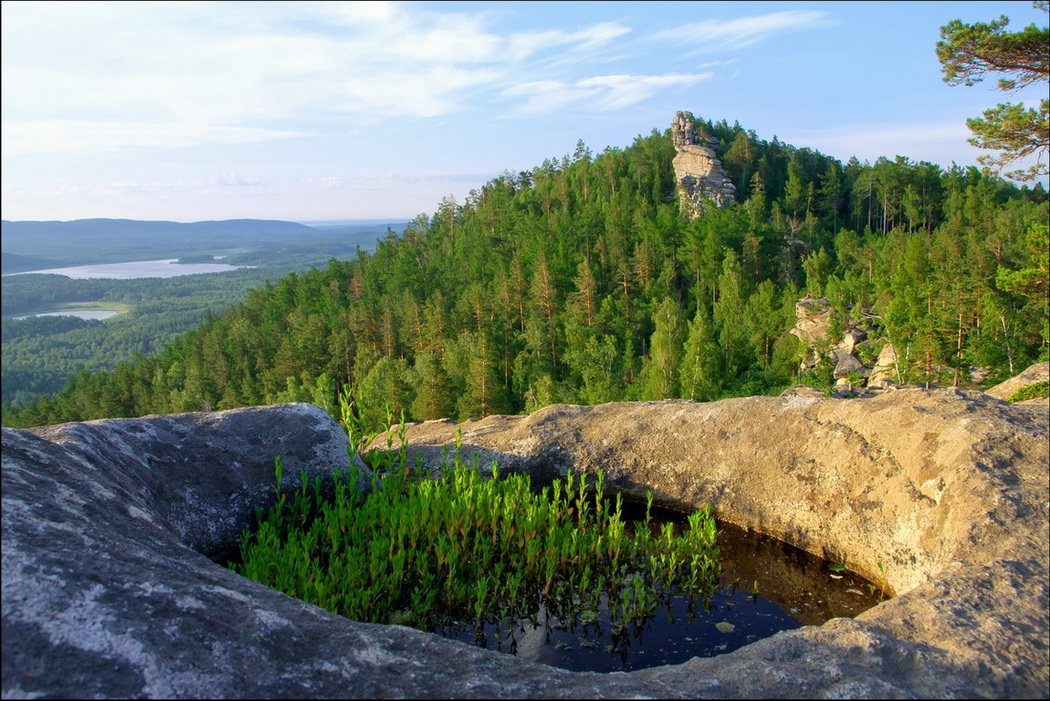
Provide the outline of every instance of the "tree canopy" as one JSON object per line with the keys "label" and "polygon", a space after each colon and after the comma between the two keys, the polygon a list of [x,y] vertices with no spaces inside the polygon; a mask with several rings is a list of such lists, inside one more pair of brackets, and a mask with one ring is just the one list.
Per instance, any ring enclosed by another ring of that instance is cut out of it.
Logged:
{"label": "tree canopy", "polygon": [[1049,352],[1046,289],[1046,192],[1040,183],[1030,190],[973,167],[948,169],[903,158],[845,162],[728,124],[698,120],[698,128],[716,137],[733,177],[748,177],[751,185],[740,201],[690,220],[677,208],[671,131],[640,136],[627,148],[591,153],[585,148],[520,173],[505,173],[472,192],[463,204],[447,197],[433,216],[421,216],[399,236],[392,232],[372,250],[267,284],[164,347],[102,372],[80,371],[57,395],[4,406],[4,425],[25,426],[108,417],[229,408],[286,401],[309,401],[338,414],[340,389],[349,393],[360,419],[373,429],[385,421],[387,407],[411,420],[476,418],[487,414],[527,412],[554,403],[579,404],[686,397],[700,400],[778,392],[794,382],[830,385],[832,368],[802,374],[800,362],[809,351],[790,331],[796,320],[795,304],[806,292],[827,298],[841,320],[855,319],[871,326],[862,352],[872,361],[888,341],[897,349],[902,382],[967,383],[975,366],[990,371],[985,381],[1001,379]]}
{"label": "tree canopy", "polygon": [[[999,90],[1011,92],[1050,80],[1050,27],[1037,27],[1034,23],[1017,32],[1005,31],[1010,19],[1001,15],[997,21],[968,24],[956,19],[941,28],[941,39],[936,46],[936,53],[941,63],[945,82],[952,86],[963,85],[972,86],[983,80],[987,73],[1004,74],[998,81]],[[968,118],[967,124],[974,136],[968,141],[979,148],[999,151],[999,155],[986,154],[978,159],[982,164],[1001,169],[1019,160],[1035,155],[1039,159],[1035,165],[1007,173],[1008,177],[1027,180],[1048,172],[1047,163],[1042,160],[1050,148],[1050,100],[1043,98],[1038,109],[1026,107],[1020,103],[1002,103],[985,111],[982,118]],[[1045,12],[1050,11],[1050,4],[1045,0],[1037,0],[1032,4]]]}

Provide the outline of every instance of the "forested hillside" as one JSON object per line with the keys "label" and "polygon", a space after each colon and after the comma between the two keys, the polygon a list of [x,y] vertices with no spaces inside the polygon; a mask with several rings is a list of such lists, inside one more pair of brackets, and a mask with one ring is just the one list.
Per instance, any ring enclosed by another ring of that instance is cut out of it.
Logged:
{"label": "forested hillside", "polygon": [[312,401],[336,413],[339,388],[348,385],[366,424],[382,423],[386,405],[414,420],[530,411],[547,404],[683,397],[701,400],[777,391],[794,382],[826,383],[831,379],[821,367],[800,379],[801,341],[786,332],[795,324],[794,303],[805,293],[827,297],[842,319],[864,315],[877,330],[876,338],[899,349],[905,381],[968,382],[972,366],[991,369],[990,380],[1047,354],[1047,206],[1044,188],[1020,188],[987,172],[893,159],[843,163],[812,150],[764,140],[736,125],[698,121],[698,129],[721,139],[718,154],[742,201],[691,220],[679,211],[671,162],[675,153],[669,132],[654,131],[626,148],[592,154],[581,142],[571,156],[545,162],[530,172],[506,173],[473,192],[464,204],[447,199],[431,217],[422,216],[399,236],[390,235],[373,251],[252,290],[245,302],[210,319],[157,354],[120,365],[110,373],[82,373],[58,395],[15,410],[5,405],[4,424],[18,426],[86,419],[233,407],[293,400]]}
{"label": "forested hillside", "polygon": [[[143,278],[127,280],[93,279],[74,280],[58,275],[16,275],[3,278],[3,339],[2,400],[20,405],[37,399],[40,394],[55,394],[64,387],[68,376],[82,370],[108,370],[137,354],[154,354],[205,319],[209,309],[219,311],[243,300],[248,290],[288,273],[288,268],[243,268],[226,272],[158,279]],[[73,316],[32,316],[24,319],[8,318],[16,314],[26,314],[53,305],[89,302],[127,311],[106,321],[80,319]]]}
{"label": "forested hillside", "polygon": [[[221,261],[245,267],[227,271],[166,278],[74,279],[58,274],[4,275],[2,285],[2,401],[20,406],[61,390],[69,376],[82,370],[107,371],[138,353],[151,355],[203,321],[210,311],[217,313],[243,300],[248,290],[290,273],[324,265],[329,258],[352,259],[358,249],[371,250],[385,232],[403,230],[404,223],[348,223],[320,228],[284,222],[203,222],[198,225],[118,220],[83,220],[68,222],[4,222],[4,247],[17,248],[46,247],[70,261],[122,261],[132,252],[163,259],[185,250],[181,261],[213,262],[214,245],[232,245],[240,235],[244,248],[227,251]],[[40,316],[15,317],[85,306],[125,312],[104,321]],[[55,263],[3,253],[5,264],[18,271]],[[173,228],[194,231],[196,244],[189,237],[169,238]],[[77,258],[93,240],[98,242],[88,256]],[[113,229],[94,239],[94,232],[112,225]],[[33,237],[40,233],[43,243]]]}

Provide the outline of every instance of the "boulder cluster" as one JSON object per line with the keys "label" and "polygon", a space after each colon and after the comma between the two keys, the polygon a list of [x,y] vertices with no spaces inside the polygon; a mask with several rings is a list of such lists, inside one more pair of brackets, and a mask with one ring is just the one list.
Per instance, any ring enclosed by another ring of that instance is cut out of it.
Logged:
{"label": "boulder cluster", "polygon": [[842,314],[831,306],[826,298],[812,296],[808,294],[796,303],[796,325],[788,332],[801,340],[808,350],[799,367],[802,373],[816,369],[823,361],[830,364],[835,382],[835,391],[841,394],[858,392],[862,388],[872,391],[884,390],[902,383],[898,359],[892,344],[884,342],[878,345],[874,327],[864,318],[857,320]]}
{"label": "boulder cluster", "polygon": [[[800,340],[807,349],[799,369],[801,374],[819,369],[823,363],[829,364],[834,380],[833,397],[868,396],[905,385],[901,361],[894,346],[886,340],[873,317],[858,306],[846,313],[833,307],[826,298],[807,295],[796,302],[796,324],[789,332]],[[969,380],[976,381],[985,376],[987,369],[973,367],[969,371]],[[934,365],[930,368],[934,373],[953,370]],[[792,394],[801,394],[803,390],[792,388]],[[1039,377],[1031,380],[1027,384],[1047,379]]]}

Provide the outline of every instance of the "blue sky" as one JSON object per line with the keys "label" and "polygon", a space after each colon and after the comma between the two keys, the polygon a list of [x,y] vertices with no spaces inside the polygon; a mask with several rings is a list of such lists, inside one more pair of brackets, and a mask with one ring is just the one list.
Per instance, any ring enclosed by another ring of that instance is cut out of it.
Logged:
{"label": "blue sky", "polygon": [[1010,16],[1012,30],[1047,18],[1027,0],[1016,2],[234,2],[2,3],[2,217],[6,219],[68,219],[102,217],[183,221],[248,218],[302,221],[410,217],[435,211],[443,196],[459,200],[501,172],[527,169],[573,151],[580,138],[593,150],[628,146],[637,135],[667,128],[677,109],[732,123],[846,160],[901,156],[942,164],[972,165],[979,152],[968,144],[965,120],[1006,99],[1035,104],[1045,85],[1011,97],[994,90],[994,78],[971,88],[945,85],[934,51],[940,27],[955,18],[970,22]]}

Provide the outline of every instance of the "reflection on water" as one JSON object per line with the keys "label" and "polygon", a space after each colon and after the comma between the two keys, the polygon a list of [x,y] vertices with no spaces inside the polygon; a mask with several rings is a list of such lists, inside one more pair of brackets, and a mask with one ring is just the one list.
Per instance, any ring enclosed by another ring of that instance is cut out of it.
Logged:
{"label": "reflection on water", "polygon": [[58,274],[74,279],[122,279],[149,278],[166,278],[194,274],[224,272],[250,266],[237,266],[221,263],[195,263],[179,264],[175,258],[158,260],[138,261],[119,263],[76,266],[20,272],[10,275],[41,274]]}
{"label": "reflection on water", "polygon": [[721,523],[719,541],[723,570],[719,592],[706,604],[676,597],[643,624],[618,636],[612,632],[605,597],[597,622],[572,624],[558,620],[541,609],[534,624],[525,619],[485,625],[484,640],[475,640],[474,627],[438,630],[443,635],[570,670],[607,672],[640,669],[726,653],[784,630],[819,624],[836,617],[853,617],[877,604],[883,597],[873,584],[847,571],[840,572],[829,570],[830,563],[775,539]]}
{"label": "reflection on water", "polygon": [[102,320],[119,314],[119,312],[111,310],[69,310],[63,311],[47,312],[13,317],[14,319],[19,320],[37,316],[72,316],[86,320]]}

